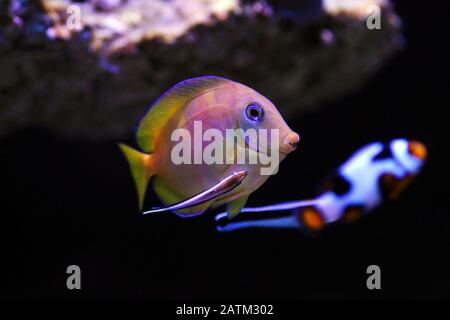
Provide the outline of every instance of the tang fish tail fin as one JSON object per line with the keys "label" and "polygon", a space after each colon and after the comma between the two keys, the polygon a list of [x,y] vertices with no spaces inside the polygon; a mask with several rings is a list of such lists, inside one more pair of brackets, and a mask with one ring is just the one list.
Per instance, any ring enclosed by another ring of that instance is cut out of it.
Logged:
{"label": "tang fish tail fin", "polygon": [[119,146],[128,161],[132,176],[135,183],[137,192],[139,205],[139,209],[142,210],[143,205],[146,192],[150,178],[155,174],[152,171],[150,163],[151,155],[143,153],[132,148],[124,144],[119,144]]}

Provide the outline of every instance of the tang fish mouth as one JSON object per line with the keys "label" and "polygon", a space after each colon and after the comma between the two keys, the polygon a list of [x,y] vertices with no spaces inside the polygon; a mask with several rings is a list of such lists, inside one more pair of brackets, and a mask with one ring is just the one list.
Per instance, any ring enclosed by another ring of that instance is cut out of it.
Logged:
{"label": "tang fish mouth", "polygon": [[251,148],[258,152],[259,153],[266,154],[269,152],[267,151],[274,152],[278,152],[286,155],[290,153],[291,152],[296,150],[300,141],[300,137],[297,133],[293,132],[291,132],[285,137],[277,149],[277,150],[273,149],[262,146],[257,143],[252,143],[258,145],[257,146],[257,148],[252,148],[252,144],[247,136],[243,139],[244,143],[247,148]]}
{"label": "tang fish mouth", "polygon": [[297,133],[293,132],[290,132],[284,139],[282,145],[280,148],[280,153],[288,154],[289,153],[296,150],[300,141],[300,137]]}

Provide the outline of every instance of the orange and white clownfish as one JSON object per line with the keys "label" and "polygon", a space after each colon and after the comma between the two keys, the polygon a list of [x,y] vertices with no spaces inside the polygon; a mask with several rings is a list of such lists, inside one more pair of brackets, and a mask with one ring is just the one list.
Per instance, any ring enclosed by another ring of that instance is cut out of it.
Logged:
{"label": "orange and white clownfish", "polygon": [[395,139],[386,144],[379,142],[369,144],[357,151],[342,165],[337,169],[335,175],[325,183],[323,190],[315,199],[287,202],[262,207],[248,208],[243,208],[241,215],[231,220],[223,213],[216,215],[217,230],[223,232],[246,228],[304,228],[314,231],[318,231],[324,228],[327,224],[339,221],[349,222],[354,221],[367,214],[385,201],[396,200],[401,192],[409,185],[414,177],[421,171],[427,156],[427,148],[421,142],[404,139]]}

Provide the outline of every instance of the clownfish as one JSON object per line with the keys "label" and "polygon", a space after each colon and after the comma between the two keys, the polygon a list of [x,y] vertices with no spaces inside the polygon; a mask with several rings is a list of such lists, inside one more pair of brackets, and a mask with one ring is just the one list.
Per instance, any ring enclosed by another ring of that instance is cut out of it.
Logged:
{"label": "clownfish", "polygon": [[[140,152],[121,143],[120,147],[128,161],[137,191],[140,210],[142,209],[148,184],[151,178],[156,193],[165,206],[144,212],[143,214],[166,211],[173,211],[184,218],[200,214],[209,208],[226,204],[227,216],[232,217],[237,215],[245,204],[249,195],[263,184],[271,174],[261,174],[261,170],[266,167],[266,163],[259,162],[237,161],[238,150],[243,150],[246,156],[245,160],[253,156],[257,158],[270,153],[277,160],[271,172],[276,172],[278,165],[291,151],[295,150],[300,139],[298,134],[290,129],[272,102],[254,90],[242,84],[221,77],[207,76],[185,80],[175,85],[160,97],[150,108],[139,124],[136,135]],[[262,130],[270,130],[271,136],[266,138],[263,148],[258,136],[252,135]],[[214,155],[216,162],[210,163],[201,159],[204,154]],[[238,133],[229,139],[228,130],[234,130]],[[216,149],[212,152],[209,141],[214,141]],[[199,140],[197,131],[201,131]],[[206,137],[208,129],[210,134]]]}
{"label": "clownfish", "polygon": [[379,142],[367,145],[356,152],[343,164],[337,169],[335,174],[323,186],[323,191],[315,198],[311,200],[295,201],[254,208],[243,208],[240,216],[232,220],[227,219],[223,213],[216,215],[217,230],[224,232],[253,227],[268,228],[301,228],[313,231],[320,231],[328,224],[338,221],[351,222],[362,217],[384,202],[396,200],[404,189],[408,186],[421,170],[427,157],[427,147],[420,142],[406,139],[395,139],[386,144]]}

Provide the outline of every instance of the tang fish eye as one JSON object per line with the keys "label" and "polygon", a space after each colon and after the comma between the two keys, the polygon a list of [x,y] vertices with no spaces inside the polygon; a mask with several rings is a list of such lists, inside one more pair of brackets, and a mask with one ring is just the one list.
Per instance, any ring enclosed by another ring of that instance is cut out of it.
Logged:
{"label": "tang fish eye", "polygon": [[264,115],[264,111],[261,106],[257,103],[255,102],[251,102],[246,108],[246,115],[249,120],[254,121],[258,121],[258,122],[262,121]]}

